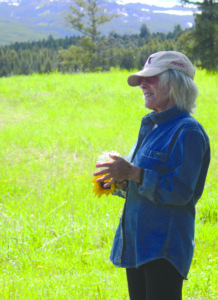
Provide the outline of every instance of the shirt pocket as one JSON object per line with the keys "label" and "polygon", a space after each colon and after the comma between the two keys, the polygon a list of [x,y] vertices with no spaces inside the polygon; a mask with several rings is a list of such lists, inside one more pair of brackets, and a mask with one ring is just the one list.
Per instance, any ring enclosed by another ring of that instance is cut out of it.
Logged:
{"label": "shirt pocket", "polygon": [[141,167],[145,169],[151,169],[156,171],[159,173],[163,173],[165,169],[167,157],[167,154],[163,152],[159,151],[152,150],[148,148],[144,149],[143,149],[137,153],[136,160],[137,166]]}

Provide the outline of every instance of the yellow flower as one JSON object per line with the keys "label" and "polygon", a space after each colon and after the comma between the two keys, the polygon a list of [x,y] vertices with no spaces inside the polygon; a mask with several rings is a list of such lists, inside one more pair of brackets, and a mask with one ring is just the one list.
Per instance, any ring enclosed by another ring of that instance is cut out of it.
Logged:
{"label": "yellow flower", "polygon": [[101,175],[97,175],[99,176],[94,176],[91,182],[94,183],[93,189],[93,193],[96,194],[94,195],[100,198],[102,195],[106,195],[108,196],[109,194],[113,194],[115,190],[115,184],[113,184],[108,188],[103,188],[103,184],[106,182],[108,182],[112,179],[108,179],[103,182],[97,182],[97,179],[103,176]]}
{"label": "yellow flower", "polygon": [[[106,180],[103,182],[97,182],[97,179],[102,177],[102,175],[98,175],[100,176],[94,176],[92,180],[92,183],[94,183],[93,189],[94,195],[100,198],[102,195],[106,195],[113,194],[115,190],[115,184],[113,184],[109,187],[108,188],[104,188],[103,185],[111,180],[111,178]],[[112,160],[110,156],[110,154],[118,156],[120,156],[120,154],[118,152],[114,151],[109,151],[111,152],[105,151],[103,154],[99,156],[97,163],[103,163],[108,162]],[[105,168],[99,168],[99,170],[103,170]]]}

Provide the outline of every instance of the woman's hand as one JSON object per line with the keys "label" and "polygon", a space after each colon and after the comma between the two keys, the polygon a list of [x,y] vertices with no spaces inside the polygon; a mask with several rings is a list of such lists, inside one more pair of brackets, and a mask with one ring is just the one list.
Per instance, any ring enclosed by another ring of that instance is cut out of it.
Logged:
{"label": "woman's hand", "polygon": [[124,190],[125,191],[127,189],[128,185],[128,180],[118,180],[120,181],[116,181],[116,188],[120,190]]}
{"label": "woman's hand", "polygon": [[139,182],[140,180],[140,168],[136,167],[132,165],[122,158],[114,155],[108,155],[110,156],[112,160],[108,162],[102,163],[97,163],[96,166],[98,168],[105,168],[102,170],[98,171],[93,174],[95,176],[102,175],[104,175],[96,180],[99,182],[103,182],[106,180],[111,178],[112,179],[108,182],[103,185],[106,188],[110,186],[114,183],[118,181],[118,182],[124,180],[130,179]]}

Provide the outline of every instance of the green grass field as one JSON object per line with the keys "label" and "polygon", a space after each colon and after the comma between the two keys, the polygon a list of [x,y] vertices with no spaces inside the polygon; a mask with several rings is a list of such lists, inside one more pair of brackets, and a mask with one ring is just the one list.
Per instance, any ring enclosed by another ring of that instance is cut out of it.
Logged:
{"label": "green grass field", "polygon": [[[141,118],[146,112],[140,89],[129,87],[126,82],[129,72],[113,70],[108,73],[80,74],[76,75],[58,74],[23,76],[8,78],[0,78],[0,174],[1,178],[0,211],[0,299],[38,299],[118,299],[128,299],[127,287],[124,269],[115,268],[108,259],[114,235],[123,206],[123,200],[113,196],[97,198],[93,196],[91,180],[97,158],[105,150],[116,150],[123,155],[128,153],[138,134]],[[217,283],[218,279],[218,227],[217,223],[218,203],[217,198],[218,140],[217,133],[218,99],[217,74],[208,74],[203,71],[197,71],[196,82],[199,87],[198,107],[195,116],[202,124],[210,137],[212,153],[212,159],[204,193],[197,206],[196,231],[196,249],[188,281],[184,282],[184,300],[209,299],[213,300],[218,299]]]}

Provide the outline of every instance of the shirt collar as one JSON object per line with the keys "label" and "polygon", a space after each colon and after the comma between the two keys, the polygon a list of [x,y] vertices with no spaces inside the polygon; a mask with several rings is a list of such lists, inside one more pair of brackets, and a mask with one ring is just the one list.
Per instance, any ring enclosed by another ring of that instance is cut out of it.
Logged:
{"label": "shirt collar", "polygon": [[164,111],[159,113],[152,112],[148,115],[155,124],[159,124],[169,119],[178,113],[182,111],[177,107],[179,106],[175,105],[170,108]]}

